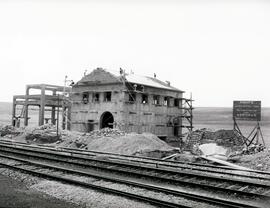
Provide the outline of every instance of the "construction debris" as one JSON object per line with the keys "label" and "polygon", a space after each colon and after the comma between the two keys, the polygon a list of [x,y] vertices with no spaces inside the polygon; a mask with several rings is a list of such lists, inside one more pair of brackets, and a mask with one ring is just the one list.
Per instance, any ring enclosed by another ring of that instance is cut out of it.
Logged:
{"label": "construction debris", "polygon": [[3,137],[7,135],[11,135],[15,136],[21,134],[22,132],[18,129],[10,125],[6,125],[4,126],[0,126],[0,136]]}
{"label": "construction debris", "polygon": [[88,133],[83,134],[86,136],[93,137],[102,137],[117,136],[124,136],[125,134],[125,132],[123,131],[121,131],[117,129],[108,128],[104,128],[100,130],[95,130]]}
{"label": "construction debris", "polygon": [[204,128],[204,129],[197,130],[187,134],[186,141],[186,146],[187,148],[192,146],[195,143],[205,144],[206,143],[216,143],[217,145],[230,147],[233,146],[240,146],[244,144],[242,137],[235,131],[233,130],[224,130],[212,131]]}
{"label": "construction debris", "polygon": [[[259,144],[252,144],[248,149],[246,146],[242,136],[236,131],[234,130],[223,130],[213,131],[203,128],[205,129],[202,129],[198,130],[188,133],[184,139],[185,144],[184,146],[184,150],[189,151],[192,153],[196,155],[200,155],[204,154],[199,147],[204,144],[209,144],[213,143],[217,146],[213,149],[220,148],[225,148],[226,154],[223,154],[227,157],[228,157],[241,154],[253,154],[264,150],[263,146]],[[219,150],[216,151],[219,152]],[[211,146],[210,149],[212,148]]]}
{"label": "construction debris", "polygon": [[241,165],[242,166],[248,167],[253,169],[265,171],[270,171],[270,151],[266,149],[263,151],[259,152],[255,154],[247,155],[239,155],[237,158],[237,164]]}
{"label": "construction debris", "polygon": [[199,148],[201,151],[203,155],[208,156],[212,156],[216,157],[216,156],[220,157],[224,157],[223,158],[228,156],[229,154],[229,149],[226,148],[222,146],[219,146],[215,143],[211,143],[207,144],[203,144],[199,146]]}
{"label": "construction debris", "polygon": [[161,160],[165,160],[172,159],[179,155],[179,153],[174,153],[174,154],[161,158]]}
{"label": "construction debris", "polygon": [[60,136],[57,134],[57,130],[55,126],[50,124],[46,124],[35,128],[26,128],[25,133],[25,138],[28,144],[29,143],[37,143],[39,144],[52,143],[56,142],[60,140]]}
{"label": "construction debris", "polygon": [[209,161],[212,162],[222,165],[223,165],[239,170],[253,170],[249,168],[248,168],[233,164],[234,163],[227,162],[211,156],[201,156],[201,158]]}
{"label": "construction debris", "polygon": [[15,128],[11,126],[0,126],[0,133],[3,139],[11,139],[15,141],[32,143],[37,144],[48,144],[55,147],[67,147],[74,148],[123,154],[136,155],[158,158],[162,158],[165,160],[173,160],[187,162],[198,162],[198,158],[205,158],[199,162],[207,163],[205,161],[213,162],[224,165],[224,160],[236,162],[241,165],[250,168],[262,170],[270,170],[270,153],[261,145],[252,145],[247,149],[245,145],[241,142],[241,138],[232,130],[220,130],[215,132],[205,129],[194,131],[187,135],[184,141],[186,150],[184,154],[178,149],[170,146],[153,134],[147,133],[140,134],[132,133],[126,133],[117,129],[113,129],[107,128],[86,133],[62,130],[58,132],[58,137],[56,127],[49,124],[34,128],[29,127],[25,128]]}

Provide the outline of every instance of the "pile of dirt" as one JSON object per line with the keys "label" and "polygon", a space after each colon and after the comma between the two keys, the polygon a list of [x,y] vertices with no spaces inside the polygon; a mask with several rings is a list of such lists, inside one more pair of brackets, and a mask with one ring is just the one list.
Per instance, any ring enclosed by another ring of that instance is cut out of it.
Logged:
{"label": "pile of dirt", "polygon": [[66,135],[62,134],[62,141],[56,143],[56,146],[61,147],[77,148],[95,151],[108,152],[122,154],[134,155],[134,154],[138,155],[143,153],[152,151],[156,150],[165,151],[170,151],[174,149],[156,136],[150,133],[136,134],[138,133],[125,133],[116,129],[102,129],[90,133],[68,132],[66,130],[65,134]]}
{"label": "pile of dirt", "polygon": [[168,145],[168,144],[161,140],[156,136],[152,134],[148,133],[138,134],[134,133],[130,133],[123,136],[117,137],[102,137],[94,140],[90,143],[87,146],[89,150],[96,150],[100,151],[117,153],[122,154],[127,154],[131,155],[138,154],[136,155],[141,154],[144,152],[148,152],[156,150],[165,151],[169,151],[173,149],[173,148]]}

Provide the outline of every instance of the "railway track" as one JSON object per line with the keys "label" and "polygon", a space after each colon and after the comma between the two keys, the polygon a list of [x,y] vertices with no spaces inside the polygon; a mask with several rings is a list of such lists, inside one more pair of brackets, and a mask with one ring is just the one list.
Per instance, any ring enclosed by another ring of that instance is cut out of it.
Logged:
{"label": "railway track", "polygon": [[[186,170],[192,169],[193,171],[197,170],[201,170],[209,172],[226,174],[231,175],[239,175],[243,177],[245,176],[249,177],[255,176],[255,178],[259,178],[262,174],[262,178],[269,177],[270,179],[270,172],[261,171],[257,170],[240,170],[230,167],[222,166],[207,164],[195,163],[176,161],[165,161],[161,159],[147,157],[126,155],[113,153],[84,150],[72,148],[63,147],[59,147],[55,148],[47,145],[38,144],[40,145],[31,145],[32,148],[38,148],[38,149],[42,148],[47,149],[53,151],[57,151],[66,152],[70,154],[77,155],[84,155],[90,157],[104,156],[105,157],[112,160],[134,162],[149,164],[167,167],[173,167],[181,169],[188,169]],[[24,143],[16,142],[12,142],[9,140],[2,140],[0,143],[4,143],[11,144],[14,146],[18,146],[29,147],[29,145]]]}
{"label": "railway track", "polygon": [[[124,161],[123,158],[116,161],[116,159],[110,160],[103,158],[99,158],[84,154],[78,154],[67,150],[59,152],[45,148],[35,148],[18,144],[0,143],[1,158],[5,160],[16,161],[15,166],[8,164],[2,164],[8,167],[23,171],[27,171],[24,167],[35,166],[65,172],[82,175],[85,177],[99,177],[100,180],[114,180],[114,183],[119,183],[131,185],[135,185],[140,188],[145,188],[153,191],[156,186],[150,183],[145,187],[145,182],[138,182],[140,178],[155,180],[159,185],[156,192],[166,193],[178,197],[183,197],[196,203],[207,203],[213,205],[224,207],[264,207],[266,201],[270,199],[269,192],[270,188],[269,177],[261,175],[258,179],[253,176],[250,178],[246,175],[241,179],[237,174],[237,178],[233,178],[230,171],[230,178],[226,174],[222,176],[212,172],[205,174],[205,167],[199,175],[198,170],[183,171],[176,167],[154,167],[150,161],[149,165],[146,161],[142,163],[131,161]],[[215,197],[204,194],[199,194],[206,189],[211,189],[213,195],[213,192],[220,192]],[[103,178],[100,178],[100,172],[104,172]],[[46,177],[42,173],[34,173]],[[225,194],[229,197],[219,197]],[[171,205],[180,207],[178,202],[178,205]],[[191,191],[186,191],[188,189]]]}

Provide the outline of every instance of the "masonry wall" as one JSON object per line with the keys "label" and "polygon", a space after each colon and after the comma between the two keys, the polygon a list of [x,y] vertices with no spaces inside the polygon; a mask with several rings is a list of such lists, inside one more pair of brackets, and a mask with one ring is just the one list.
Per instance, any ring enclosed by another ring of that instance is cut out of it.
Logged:
{"label": "masonry wall", "polygon": [[[145,132],[150,132],[162,137],[171,139],[179,137],[182,133],[181,129],[182,121],[181,117],[182,113],[181,104],[182,93],[165,90],[157,89],[148,87],[144,87],[144,92],[136,92],[136,102],[128,102],[129,92],[125,92],[125,98],[124,111],[123,120],[126,121],[125,130],[128,132],[136,132],[140,133]],[[174,130],[175,127],[173,125],[176,117],[180,118],[177,125],[179,126],[177,133]],[[148,98],[148,103],[142,103],[142,96],[147,94]],[[159,104],[154,104],[154,95],[159,96]],[[169,105],[164,105],[164,97],[167,97],[169,101]],[[179,103],[178,106],[174,106],[174,99],[178,99]]]}
{"label": "masonry wall", "polygon": [[[139,133],[146,132],[150,132],[164,138],[177,138],[182,134],[180,126],[176,133],[174,128],[175,118],[181,116],[182,112],[181,107],[181,103],[182,93],[174,91],[163,90],[145,86],[143,91],[130,91],[121,83],[117,84],[111,84],[73,87],[73,90],[71,96],[72,103],[71,112],[71,129],[73,130],[85,132],[89,131],[89,121],[92,122],[94,130],[100,128],[100,120],[103,113],[109,111],[114,116],[114,128],[118,128],[127,132],[135,132]],[[108,102],[104,101],[104,92],[111,92],[111,101]],[[84,103],[82,95],[86,93],[89,94],[87,103]],[[100,93],[100,101],[95,101],[94,98],[95,93]],[[130,101],[130,96],[131,92],[136,97],[136,101]],[[159,104],[154,103],[154,96],[159,96]],[[147,103],[142,103],[142,96],[147,96]],[[179,99],[179,105],[175,106],[174,99]],[[164,101],[164,97],[167,97],[169,104],[165,105]],[[182,125],[181,119],[178,119],[178,126]]]}
{"label": "masonry wall", "polygon": [[[112,85],[87,86],[74,87],[72,93],[71,98],[72,102],[71,113],[71,130],[86,132],[88,131],[88,122],[92,120],[94,130],[99,129],[100,127],[100,119],[103,113],[108,111],[112,114],[116,123],[121,120],[121,112],[123,108],[121,100],[123,99],[121,91],[122,91],[123,86],[118,84]],[[104,98],[105,92],[111,92],[111,101],[105,101]],[[83,94],[88,94],[88,102],[83,101]],[[100,96],[98,101],[94,101],[94,96],[97,92]]]}

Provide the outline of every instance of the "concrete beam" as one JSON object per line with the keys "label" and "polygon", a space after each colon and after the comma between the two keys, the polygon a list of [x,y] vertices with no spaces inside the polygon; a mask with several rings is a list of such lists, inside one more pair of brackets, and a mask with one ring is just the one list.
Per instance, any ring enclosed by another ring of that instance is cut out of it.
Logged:
{"label": "concrete beam", "polygon": [[62,92],[64,91],[64,87],[66,92],[70,92],[72,88],[71,87],[67,87],[55,85],[43,84],[31,84],[26,86],[30,89],[38,89],[43,90],[41,89],[45,87],[45,90],[52,91],[57,91]]}

